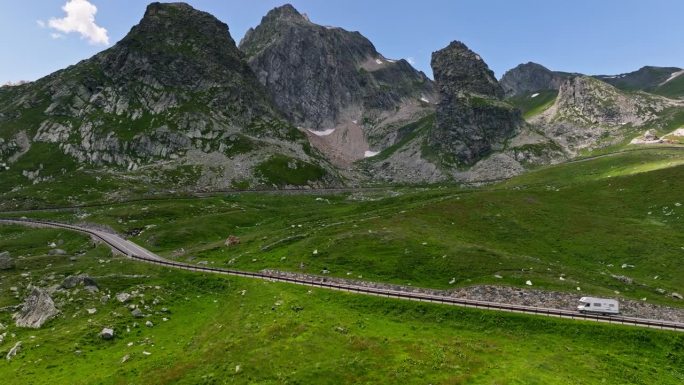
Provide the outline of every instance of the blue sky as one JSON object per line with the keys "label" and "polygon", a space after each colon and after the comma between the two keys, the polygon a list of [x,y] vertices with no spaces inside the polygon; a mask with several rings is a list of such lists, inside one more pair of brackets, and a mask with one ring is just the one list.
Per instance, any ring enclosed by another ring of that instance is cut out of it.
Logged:
{"label": "blue sky", "polygon": [[[386,0],[291,0],[292,4],[318,24],[338,26],[360,32],[371,40],[382,54],[390,58],[410,58],[417,68],[431,76],[430,54],[453,40],[461,40],[482,56],[499,78],[506,70],[522,62],[535,61],[555,70],[596,74],[614,74],[632,71],[644,65],[684,67],[684,0],[569,0],[424,0],[420,1]],[[0,0],[0,46],[4,52],[0,65],[0,84],[10,81],[33,80],[89,57],[113,44],[124,36],[141,18],[148,1],[134,0],[51,0],[29,1]],[[188,0],[193,7],[210,12],[229,25],[233,38],[238,41],[249,27],[256,26],[268,10],[285,2],[270,0]],[[97,8],[92,25],[82,27],[65,18],[62,8],[68,1],[84,3],[90,2]],[[88,38],[70,30],[85,28]]]}

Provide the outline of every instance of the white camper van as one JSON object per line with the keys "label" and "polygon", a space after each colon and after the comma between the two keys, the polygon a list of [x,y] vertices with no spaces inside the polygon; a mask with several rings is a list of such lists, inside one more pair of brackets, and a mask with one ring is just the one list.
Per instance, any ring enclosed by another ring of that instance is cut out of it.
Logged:
{"label": "white camper van", "polygon": [[610,314],[619,314],[619,304],[617,300],[600,298],[590,297],[583,297],[579,299],[579,304],[577,308],[579,312]]}

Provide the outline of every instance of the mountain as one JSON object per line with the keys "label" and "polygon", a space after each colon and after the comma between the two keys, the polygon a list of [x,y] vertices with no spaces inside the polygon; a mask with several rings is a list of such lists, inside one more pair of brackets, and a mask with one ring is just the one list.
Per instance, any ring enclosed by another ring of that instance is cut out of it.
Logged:
{"label": "mountain", "polygon": [[506,97],[510,97],[534,93],[547,90],[558,90],[563,81],[573,75],[568,73],[552,71],[541,65],[533,62],[523,63],[506,72],[501,79],[500,83],[505,92]]}
{"label": "mountain", "polygon": [[[211,15],[181,3],[152,3],[147,8],[143,18],[123,39],[110,48],[84,61],[29,84],[0,88],[0,163],[9,163],[10,171],[19,171],[18,163],[29,165],[49,152],[54,163],[70,164],[55,171],[35,164],[30,172],[41,175],[27,180],[17,177],[17,183],[32,183],[41,178],[54,178],[74,169],[86,167],[96,171],[139,172],[141,180],[164,183],[165,174],[171,182],[183,174],[185,187],[204,188],[223,188],[235,185],[309,184],[309,179],[296,177],[282,178],[285,173],[314,175],[310,181],[313,185],[322,183],[327,176],[326,165],[310,147],[306,136],[287,122],[255,75],[230,35],[228,26]],[[56,161],[66,156],[70,160]]]}
{"label": "mountain", "polygon": [[631,91],[636,90],[649,91],[653,91],[665,83],[683,73],[682,68],[672,67],[665,67],[645,66],[633,72],[616,75],[596,75],[594,77],[612,85],[619,89]]}
{"label": "mountain", "polygon": [[260,81],[269,91],[277,107],[282,110],[293,124],[309,130],[312,143],[339,164],[347,164],[363,157],[369,150],[386,148],[397,141],[396,127],[421,117],[433,110],[436,99],[433,83],[423,73],[416,70],[405,60],[392,60],[381,55],[369,40],[357,32],[352,32],[339,28],[315,24],[289,4],[271,10],[257,27],[248,31],[239,46]]}

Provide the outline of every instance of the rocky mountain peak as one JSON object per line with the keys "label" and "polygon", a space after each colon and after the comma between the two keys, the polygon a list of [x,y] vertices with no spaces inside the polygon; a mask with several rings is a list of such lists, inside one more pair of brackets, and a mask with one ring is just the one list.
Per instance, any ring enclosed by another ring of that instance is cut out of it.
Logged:
{"label": "rocky mountain peak", "polygon": [[[148,6],[143,17],[138,25],[134,26],[128,34],[110,50],[104,52],[102,56],[107,56],[120,51],[133,51],[150,56],[154,59],[174,57],[187,57],[197,61],[207,62],[211,60],[220,61],[227,61],[231,67],[235,67],[242,59],[242,54],[237,48],[231,36],[227,25],[208,13],[194,9],[190,5],[183,3],[153,3]],[[197,66],[196,70],[202,70]]]}
{"label": "rocky mountain peak", "polygon": [[266,112],[270,109],[264,93],[231,36],[227,25],[208,13],[197,10],[185,3],[153,3],[148,6],[142,19],[124,38],[109,49],[100,53],[90,60],[102,74],[97,81],[110,80],[116,85],[131,84],[131,87],[148,86],[158,91],[165,87],[175,87],[177,91],[174,96],[160,95],[173,107],[191,100],[177,100],[187,91],[221,90],[222,94],[231,93],[230,98],[238,98],[255,102],[261,112]]}
{"label": "rocky mountain peak", "polygon": [[228,30],[228,26],[210,14],[206,12],[198,10],[185,3],[163,3],[155,2],[148,5],[141,21],[130,31],[129,36],[138,33],[145,33],[153,35],[157,35],[162,34],[166,35],[170,33],[175,35],[170,38],[185,37],[192,37],[192,30],[196,29],[195,35],[200,34],[204,34],[213,32],[225,35]]}
{"label": "rocky mountain peak", "polygon": [[308,18],[305,14],[300,13],[295,7],[290,4],[286,4],[275,8],[268,12],[266,16],[262,19],[262,23],[267,22],[277,21],[298,22],[310,22]]}
{"label": "rocky mountain peak", "polygon": [[[261,84],[267,88],[276,104],[295,125],[315,131],[334,133],[313,138],[312,143],[327,154],[335,153],[340,162],[348,162],[362,158],[369,149],[369,145],[380,147],[389,146],[398,136],[384,128],[402,121],[407,121],[430,112],[434,107],[435,98],[432,82],[422,73],[416,70],[405,60],[391,60],[380,54],[369,40],[359,33],[313,23],[288,4],[269,12],[258,26],[247,33],[240,43],[240,47]],[[357,139],[352,144],[344,141],[352,137]]]}
{"label": "rocky mountain peak", "polygon": [[501,79],[500,83],[507,97],[515,96],[545,90],[557,90],[561,84],[567,77],[560,73],[554,72],[539,64],[532,62],[521,64],[506,72]]}
{"label": "rocky mountain peak", "polygon": [[476,94],[487,97],[503,98],[504,94],[503,90],[497,81],[493,73],[479,55],[472,51],[463,43],[459,41],[453,41],[446,47],[433,53],[431,63],[433,70],[435,79],[441,92],[451,94],[463,93]]}

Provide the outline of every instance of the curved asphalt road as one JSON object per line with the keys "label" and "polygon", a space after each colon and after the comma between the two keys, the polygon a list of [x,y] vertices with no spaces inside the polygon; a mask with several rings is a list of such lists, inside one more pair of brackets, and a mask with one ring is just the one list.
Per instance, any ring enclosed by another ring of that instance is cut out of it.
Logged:
{"label": "curved asphalt road", "polygon": [[158,265],[192,271],[247,277],[302,285],[376,296],[476,308],[547,316],[560,318],[575,319],[678,331],[684,332],[684,324],[675,322],[643,319],[618,316],[610,316],[583,314],[568,310],[543,308],[455,298],[421,293],[406,292],[368,287],[357,285],[333,283],[323,281],[305,280],[261,273],[199,266],[169,261],[118,235],[103,231],[61,223],[26,219],[0,219],[0,224],[14,224],[35,227],[63,228],[87,234],[108,244],[115,252],[123,254],[130,258]]}

